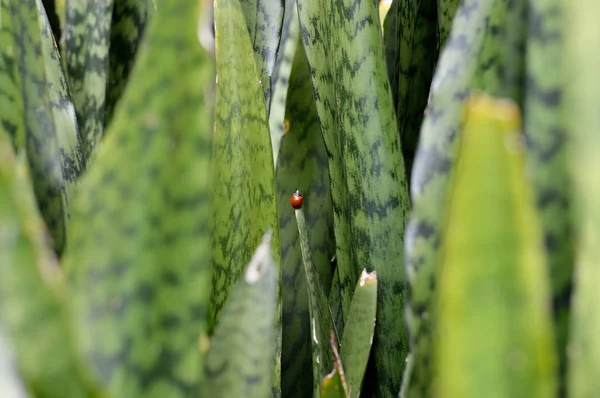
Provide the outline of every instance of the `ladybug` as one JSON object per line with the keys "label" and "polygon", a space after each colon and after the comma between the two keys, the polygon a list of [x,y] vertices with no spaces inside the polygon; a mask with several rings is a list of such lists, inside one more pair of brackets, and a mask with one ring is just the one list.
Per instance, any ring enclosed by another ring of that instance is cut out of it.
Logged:
{"label": "ladybug", "polygon": [[291,196],[290,201],[290,205],[295,209],[299,209],[302,207],[303,203],[303,196],[298,189],[296,192]]}

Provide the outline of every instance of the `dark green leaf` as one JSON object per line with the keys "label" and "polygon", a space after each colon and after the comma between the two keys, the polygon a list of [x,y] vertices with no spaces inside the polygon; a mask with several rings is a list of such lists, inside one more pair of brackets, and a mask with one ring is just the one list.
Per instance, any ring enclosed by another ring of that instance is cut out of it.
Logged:
{"label": "dark green leaf", "polygon": [[236,284],[223,309],[216,327],[210,350],[207,355],[205,369],[205,397],[236,397],[261,398],[270,396],[272,384],[273,368],[273,358],[277,352],[275,342],[277,335],[276,327],[277,309],[277,269],[272,255],[271,234],[267,233],[264,237],[250,261],[243,276]]}
{"label": "dark green leaf", "polygon": [[197,347],[199,336],[205,335],[210,291],[210,205],[209,200],[212,117],[212,85],[215,77],[211,57],[198,42],[198,3],[185,0],[172,0],[161,4],[161,10],[152,21],[127,88],[108,135],[83,179],[73,207],[71,227],[72,236],[64,262],[71,286],[71,303],[79,344],[101,380],[114,396],[175,397],[198,395],[202,384],[202,356]]}
{"label": "dark green leaf", "polygon": [[429,104],[421,130],[419,144],[412,175],[411,188],[413,210],[406,231],[406,245],[407,273],[411,288],[411,294],[407,317],[411,338],[411,349],[414,363],[408,396],[418,398],[431,396],[430,387],[432,376],[431,342],[432,320],[430,315],[432,295],[435,282],[434,275],[435,261],[439,245],[441,222],[448,186],[448,177],[456,157],[456,137],[460,125],[462,104],[478,66],[477,54],[481,52],[487,29],[487,23],[494,0],[464,0],[455,17],[449,41],[441,55],[433,81]]}
{"label": "dark green leaf", "polygon": [[[289,123],[289,130],[283,138],[277,169],[277,182],[278,208],[281,243],[283,330],[282,365],[282,397],[304,397],[312,395],[313,389],[312,384],[311,331],[305,273],[303,268],[299,237],[293,210],[290,205],[289,200],[292,193],[298,188],[304,196],[303,209],[307,219],[309,231],[309,244],[312,254],[313,261],[327,294],[332,278],[332,266],[330,260],[335,251],[331,202],[327,164],[327,157],[313,99],[308,67],[303,47],[298,43],[291,73],[286,116]],[[277,97],[274,96],[273,107]]]}
{"label": "dark green leaf", "polygon": [[567,167],[566,136],[559,110],[562,103],[562,65],[563,55],[561,19],[561,1],[553,0],[529,1],[527,52],[527,78],[525,88],[524,115],[524,131],[528,145],[527,155],[529,175],[536,195],[542,223],[552,280],[553,303],[556,320],[556,333],[560,368],[561,386],[564,397],[564,379],[566,375],[566,348],[568,340],[569,310],[571,300],[574,242],[571,231],[571,190]]}
{"label": "dark green leaf", "polygon": [[437,0],[437,8],[438,30],[438,48],[441,52],[444,48],[451,31],[452,25],[453,20],[457,10],[461,4],[461,0]]}
{"label": "dark green leaf", "polygon": [[67,75],[73,98],[82,141],[82,149],[87,164],[99,145],[104,134],[106,89],[108,82],[110,31],[114,0],[66,0],[65,53]]}

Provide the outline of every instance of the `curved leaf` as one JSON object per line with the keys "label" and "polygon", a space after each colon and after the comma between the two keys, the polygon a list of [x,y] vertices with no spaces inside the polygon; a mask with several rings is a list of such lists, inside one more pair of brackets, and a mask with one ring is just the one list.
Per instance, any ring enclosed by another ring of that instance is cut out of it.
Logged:
{"label": "curved leaf", "polygon": [[452,179],[444,225],[437,273],[439,278],[435,309],[438,322],[435,344],[435,363],[438,369],[434,396],[448,398],[503,397],[554,397],[556,361],[549,301],[550,291],[541,231],[534,204],[533,195],[526,179],[523,165],[524,154],[520,147],[520,114],[515,103],[478,95],[470,98],[466,106],[464,126],[461,132],[460,151]]}
{"label": "curved leaf", "polygon": [[155,14],[113,125],[94,162],[81,180],[80,189],[72,208],[72,237],[64,261],[64,267],[68,271],[72,296],[71,305],[80,348],[92,364],[97,375],[114,396],[175,397],[199,394],[202,383],[202,356],[198,349],[198,337],[206,333],[208,299],[210,291],[210,212],[209,193],[212,116],[211,92],[214,76],[210,54],[203,50],[197,38],[198,15],[197,2],[173,0],[161,4],[161,12]]}
{"label": "curved leaf", "polygon": [[82,142],[82,150],[87,164],[104,136],[106,88],[108,81],[110,30],[114,0],[66,0],[65,41],[65,49],[66,69],[76,111]]}
{"label": "curved leaf", "polygon": [[600,256],[600,187],[598,177],[600,170],[598,159],[600,148],[600,114],[598,110],[600,102],[600,81],[597,76],[597,66],[600,60],[600,53],[594,50],[600,36],[600,25],[594,16],[598,15],[599,5],[595,1],[584,0],[576,2],[561,2],[563,13],[561,20],[564,30],[564,46],[561,52],[564,68],[560,76],[564,85],[564,99],[561,103],[563,122],[567,130],[569,176],[572,180],[573,190],[572,194],[576,237],[574,276],[574,288],[569,341],[568,386],[569,398],[590,398],[596,396],[600,388],[600,380],[594,370],[600,366],[600,314],[598,310],[600,274],[599,260]]}
{"label": "curved leaf", "polygon": [[374,344],[379,396],[397,395],[405,356],[407,351],[407,339],[402,318],[397,311],[403,306],[405,287],[402,252],[405,218],[409,205],[409,201],[395,111],[386,70],[384,49],[377,5],[373,2],[341,1],[337,3],[309,0],[298,2],[302,39],[309,63],[318,113],[329,158],[330,185],[333,202],[337,260],[344,318],[348,315],[354,286],[362,269],[377,270],[381,283],[378,295],[378,323]]}
{"label": "curved leaf", "polygon": [[205,397],[236,397],[259,398],[268,397],[271,393],[273,369],[273,359],[277,347],[272,343],[276,339],[277,297],[277,282],[276,265],[272,256],[271,233],[265,235],[250,261],[243,276],[236,284],[223,309],[206,359],[205,372]]}
{"label": "curved leaf", "polygon": [[431,397],[430,382],[433,378],[431,366],[431,343],[432,319],[429,315],[435,280],[434,276],[435,260],[439,245],[441,222],[448,186],[448,177],[456,157],[456,136],[460,126],[461,106],[478,67],[477,55],[481,52],[487,29],[487,22],[494,0],[464,0],[455,17],[450,38],[440,57],[432,85],[429,103],[421,130],[419,144],[411,179],[412,212],[406,229],[406,271],[411,288],[410,299],[406,317],[411,337],[411,349],[414,361],[408,393],[409,397]]}
{"label": "curved leaf", "polygon": [[[535,193],[543,227],[552,283],[554,313],[561,379],[566,376],[566,348],[568,340],[569,313],[570,309],[574,255],[574,238],[571,231],[571,184],[567,169],[566,136],[559,110],[563,103],[562,73],[563,53],[561,1],[553,0],[529,1],[529,16],[527,46],[527,62],[524,109],[524,131],[528,146],[527,157],[529,174]],[[564,380],[561,380],[561,387],[564,396]]]}
{"label": "curved leaf", "polygon": [[309,243],[314,263],[327,295],[332,279],[332,266],[330,260],[336,250],[333,234],[333,219],[327,164],[327,158],[313,97],[306,57],[302,45],[297,45],[290,78],[286,117],[288,121],[289,130],[283,138],[276,171],[279,221],[281,244],[283,341],[282,350],[282,397],[303,397],[312,395],[312,386],[311,331],[305,273],[303,269],[299,237],[293,210],[289,203],[290,195],[298,189],[303,193],[305,200],[303,207],[310,232]]}
{"label": "curved leaf", "polygon": [[[36,205],[24,156],[17,160],[14,155],[8,138],[0,127],[0,323],[7,333],[7,338],[14,344],[19,369],[28,390],[37,397],[59,398],[64,397],[82,398],[100,396],[92,383],[80,358],[75,353],[65,311],[66,293],[62,275],[50,246],[49,237]],[[3,389],[1,394],[6,397],[7,391]]]}

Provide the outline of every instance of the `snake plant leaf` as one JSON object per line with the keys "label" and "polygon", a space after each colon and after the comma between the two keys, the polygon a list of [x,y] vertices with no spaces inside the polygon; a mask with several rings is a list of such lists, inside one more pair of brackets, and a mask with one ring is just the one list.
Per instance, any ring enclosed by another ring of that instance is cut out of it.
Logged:
{"label": "snake plant leaf", "polygon": [[433,79],[429,103],[421,130],[419,144],[412,173],[411,186],[412,212],[407,226],[405,242],[406,270],[411,289],[406,318],[411,337],[411,348],[413,360],[413,367],[408,393],[409,397],[431,397],[430,382],[433,378],[431,364],[431,332],[434,325],[430,315],[435,277],[435,261],[439,245],[441,222],[447,193],[449,173],[456,157],[456,136],[460,125],[462,104],[478,66],[477,56],[482,50],[491,9],[495,0],[465,0],[457,11],[449,40],[442,53]]}
{"label": "snake plant leaf", "polygon": [[5,329],[0,324],[0,390],[7,396],[13,398],[29,398],[26,388],[19,373],[18,366],[16,362],[16,358],[15,353],[12,347]]}
{"label": "snake plant leaf", "polygon": [[586,398],[596,396],[600,387],[600,382],[595,371],[600,365],[600,315],[598,311],[600,274],[599,262],[600,256],[600,187],[598,178],[600,167],[597,156],[600,150],[600,116],[598,109],[600,102],[600,82],[597,78],[597,66],[600,59],[600,53],[590,50],[599,44],[600,26],[594,16],[600,10],[596,2],[586,0],[573,3],[561,2],[563,9],[562,26],[564,30],[564,45],[561,53],[563,69],[564,99],[561,103],[563,122],[568,133],[567,159],[569,176],[573,187],[573,209],[577,239],[574,271],[571,323],[569,342],[568,384],[569,398]]}
{"label": "snake plant leaf", "polygon": [[[267,116],[254,59],[240,54],[252,54],[250,40],[239,4],[232,0],[218,0],[215,4],[217,84],[216,89],[216,114],[214,156],[213,164],[215,176],[214,181],[223,182],[214,186],[213,291],[211,297],[211,320],[214,325],[232,287],[241,276],[244,264],[248,263],[254,251],[253,243],[259,240],[265,230],[274,229],[273,247],[279,247],[279,239],[273,162]],[[275,253],[275,262],[279,265],[279,253]]]}
{"label": "snake plant leaf", "polygon": [[73,102],[75,106],[82,142],[82,150],[87,164],[104,136],[106,89],[108,84],[109,66],[110,29],[112,18],[114,0],[100,0],[96,1],[80,0],[66,0],[65,41],[65,57],[68,82],[71,89]]}
{"label": "snake plant leaf", "polygon": [[56,0],[43,0],[43,7],[48,18],[48,21],[52,34],[56,40],[56,42],[60,42],[61,37],[62,35],[59,17],[59,13],[60,11],[57,7]]}
{"label": "snake plant leaf", "polygon": [[337,348],[337,344],[333,331],[330,338],[330,345],[332,350],[334,367],[332,371],[324,377],[321,383],[321,387],[320,398],[345,398],[350,397],[346,380],[344,369],[340,355]]}
{"label": "snake plant leaf", "polygon": [[[50,246],[50,239],[36,204],[25,156],[15,157],[8,137],[0,127],[0,323],[14,347],[19,370],[28,391],[34,396],[51,398],[68,397],[100,397],[75,351],[68,326],[65,309],[66,291],[62,275]],[[2,395],[7,397],[7,391],[2,389]]]}
{"label": "snake plant leaf", "polygon": [[261,86],[264,92],[264,100],[268,110],[271,100],[271,78],[274,69],[281,38],[284,14],[284,7],[286,0],[239,0],[249,34]]}
{"label": "snake plant leaf", "polygon": [[402,253],[405,219],[409,206],[408,191],[394,106],[387,74],[383,41],[376,3],[346,0],[335,3],[310,0],[298,3],[301,33],[311,72],[314,94],[328,156],[331,192],[333,202],[337,260],[344,318],[348,316],[354,286],[362,269],[376,270],[381,283],[378,293],[378,322],[374,344],[379,396],[397,396],[404,360],[408,347],[402,317],[397,316],[397,310],[403,306],[406,287]]}
{"label": "snake plant leaf", "polygon": [[388,72],[394,100],[400,135],[402,142],[402,149],[408,180],[411,171],[424,111],[427,104],[431,82],[438,57],[437,38],[437,0],[395,0],[392,5],[385,19],[384,28],[384,35]]}
{"label": "snake plant leaf", "polygon": [[84,161],[82,152],[75,111],[66,79],[62,68],[60,55],[54,39],[50,25],[42,4],[41,0],[37,0],[39,15],[39,21],[42,38],[42,52],[44,57],[46,74],[47,88],[57,142],[59,148],[66,194],[68,200],[73,197],[76,190],[76,182],[84,170]]}
{"label": "snake plant leaf", "polygon": [[106,82],[105,125],[110,124],[116,104],[123,94],[129,77],[150,16],[150,10],[152,6],[149,0],[116,0],[113,6],[110,30],[110,37],[108,75]]}
{"label": "snake plant leaf", "polygon": [[556,392],[556,360],[551,317],[549,280],[541,230],[531,190],[525,175],[524,156],[521,143],[519,110],[515,103],[475,94],[466,103],[464,127],[461,133],[459,155],[456,165],[445,215],[442,242],[437,272],[439,276],[435,310],[439,321],[435,346],[435,363],[439,370],[435,396],[447,398],[496,397],[554,397]]}
{"label": "snake plant leaf", "polygon": [[[571,184],[567,167],[566,134],[559,110],[562,103],[562,70],[563,50],[561,1],[553,0],[529,1],[527,45],[527,77],[525,87],[524,112],[524,131],[528,145],[527,158],[529,174],[535,192],[542,223],[552,282],[553,302],[561,379],[566,375],[566,353],[572,285],[574,239],[571,232]],[[561,380],[561,388],[565,385]]]}
{"label": "snake plant leaf", "polygon": [[261,398],[270,396],[272,384],[273,364],[276,347],[273,343],[276,339],[277,295],[277,268],[272,255],[271,233],[267,233],[253,255],[244,273],[229,296],[220,316],[206,359],[205,372],[205,397],[238,397]]}
{"label": "snake plant leaf", "polygon": [[272,75],[271,86],[271,98],[269,110],[269,122],[273,152],[274,164],[276,168],[278,164],[278,156],[281,149],[282,141],[283,137],[286,132],[285,116],[286,110],[286,101],[288,94],[290,81],[289,81],[292,70],[299,39],[299,25],[296,4],[296,0],[286,0],[281,38],[277,55]]}
{"label": "snake plant leaf", "polygon": [[348,319],[346,323],[345,329],[340,350],[341,363],[344,364],[344,372],[346,380],[349,397],[359,397],[361,393],[361,388],[367,365],[371,351],[375,326],[377,303],[377,275],[375,271],[368,273],[364,269],[355,290]]}
{"label": "snake plant leaf", "polygon": [[320,394],[321,382],[326,375],[330,372],[333,366],[333,357],[332,346],[329,339],[334,338],[336,342],[340,341],[334,336],[338,333],[335,329],[328,304],[326,295],[316,268],[312,260],[310,245],[308,237],[309,233],[303,209],[296,209],[295,213],[300,241],[302,257],[306,280],[311,332],[314,398],[319,398]]}
{"label": "snake plant leaf", "polygon": [[[303,206],[309,229],[309,244],[313,261],[327,295],[332,279],[332,268],[330,260],[335,254],[335,245],[333,231],[333,217],[327,163],[327,158],[311,88],[310,75],[303,47],[298,43],[290,77],[288,97],[286,103],[286,117],[290,129],[283,138],[276,171],[280,236],[281,244],[283,344],[282,349],[282,397],[302,397],[311,396],[313,392],[312,379],[311,328],[305,272],[303,267],[298,230],[293,210],[289,203],[290,194],[299,188],[305,199]],[[275,95],[272,102],[272,107],[277,99]]]}
{"label": "snake plant leaf", "polygon": [[28,0],[9,3],[14,44],[13,50],[19,74],[23,110],[20,115],[25,128],[26,137],[24,144],[26,148],[36,195],[42,214],[51,234],[55,251],[60,255],[66,242],[66,231],[68,196],[66,186],[69,177],[68,160],[64,164],[68,167],[63,170],[62,155],[63,149],[68,156],[72,155],[71,149],[76,152],[76,138],[72,136],[74,132],[63,131],[59,135],[66,137],[63,148],[59,145],[56,128],[61,125],[53,123],[54,117],[48,85],[54,83],[56,76],[47,79],[46,60],[36,54],[44,55],[37,4],[38,0]]}
{"label": "snake plant leaf", "polygon": [[71,225],[73,234],[62,265],[68,273],[77,343],[103,384],[114,396],[179,397],[199,394],[201,390],[203,357],[198,349],[199,336],[205,340],[210,288],[210,205],[209,200],[212,117],[212,88],[214,77],[211,55],[204,50],[197,38],[199,3],[186,0],[174,0],[161,3],[161,10],[151,22],[130,80],[107,137],[81,182],[73,207]]}
{"label": "snake plant leaf", "polygon": [[456,14],[457,10],[460,6],[461,0],[437,0],[437,9],[438,31],[438,48],[441,52],[444,48],[451,31],[453,19]]}

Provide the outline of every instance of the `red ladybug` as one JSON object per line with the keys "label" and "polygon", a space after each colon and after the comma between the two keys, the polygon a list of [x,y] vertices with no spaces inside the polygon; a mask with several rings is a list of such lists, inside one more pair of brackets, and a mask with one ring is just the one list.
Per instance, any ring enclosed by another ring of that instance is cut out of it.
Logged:
{"label": "red ladybug", "polygon": [[299,190],[298,190],[291,196],[290,201],[290,205],[295,209],[299,209],[302,207],[303,203],[303,197]]}

